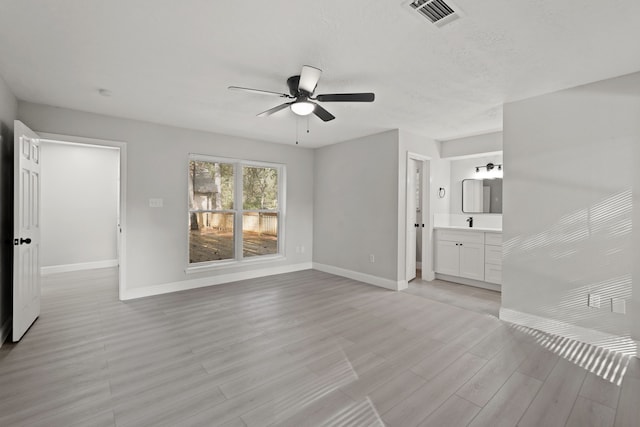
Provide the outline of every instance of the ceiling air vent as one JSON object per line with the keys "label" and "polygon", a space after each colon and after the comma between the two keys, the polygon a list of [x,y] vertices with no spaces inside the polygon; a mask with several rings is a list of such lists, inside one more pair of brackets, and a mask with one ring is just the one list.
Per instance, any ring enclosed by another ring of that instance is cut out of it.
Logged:
{"label": "ceiling air vent", "polygon": [[458,18],[459,16],[459,11],[457,7],[455,8],[450,2],[448,3],[442,0],[414,0],[407,3],[413,11],[418,13],[423,18],[425,18],[437,26],[441,26]]}

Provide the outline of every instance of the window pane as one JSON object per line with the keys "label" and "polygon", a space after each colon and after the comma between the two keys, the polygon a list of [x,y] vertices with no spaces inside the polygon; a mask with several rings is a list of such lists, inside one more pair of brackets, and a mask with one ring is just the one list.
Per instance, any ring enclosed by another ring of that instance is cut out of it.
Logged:
{"label": "window pane", "polygon": [[278,254],[278,214],[267,212],[248,212],[243,214],[243,257],[249,257],[261,255]]}
{"label": "window pane", "polygon": [[267,167],[253,167],[245,166],[243,169],[243,210],[278,210],[278,169]]}
{"label": "window pane", "polygon": [[233,164],[192,160],[189,162],[189,210],[228,210],[233,209],[233,186],[234,182],[233,173]]}
{"label": "window pane", "polygon": [[190,213],[189,256],[190,263],[196,263],[228,259],[234,259],[234,213],[196,212]]}

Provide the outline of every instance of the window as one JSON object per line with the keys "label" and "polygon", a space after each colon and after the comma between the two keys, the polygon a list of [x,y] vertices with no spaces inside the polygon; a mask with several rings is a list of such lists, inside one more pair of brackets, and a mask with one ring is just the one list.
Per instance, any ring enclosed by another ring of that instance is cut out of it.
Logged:
{"label": "window", "polygon": [[273,164],[191,155],[189,162],[189,223],[189,266],[196,267],[254,259],[282,254],[283,206],[282,202],[284,166]]}

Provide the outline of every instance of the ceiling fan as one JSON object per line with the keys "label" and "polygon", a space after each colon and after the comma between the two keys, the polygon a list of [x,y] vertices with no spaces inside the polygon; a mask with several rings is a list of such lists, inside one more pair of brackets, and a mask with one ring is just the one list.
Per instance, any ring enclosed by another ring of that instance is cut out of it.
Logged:
{"label": "ceiling fan", "polygon": [[287,83],[290,94],[233,86],[229,86],[229,90],[236,90],[280,97],[293,100],[294,101],[284,103],[258,114],[258,117],[268,116],[288,107],[296,114],[301,116],[305,116],[313,113],[322,120],[326,122],[335,119],[333,115],[314,101],[323,102],[373,102],[375,98],[375,93],[349,93],[327,94],[320,94],[314,97],[313,95],[322,72],[320,69],[306,65],[302,67],[301,74],[289,77]]}

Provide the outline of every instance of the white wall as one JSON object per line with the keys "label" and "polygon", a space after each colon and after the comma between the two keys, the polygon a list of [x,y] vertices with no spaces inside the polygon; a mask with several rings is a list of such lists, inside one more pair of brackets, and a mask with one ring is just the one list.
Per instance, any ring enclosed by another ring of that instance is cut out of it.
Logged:
{"label": "white wall", "polygon": [[503,132],[495,132],[484,134],[448,140],[441,142],[441,157],[445,158],[480,155],[491,153],[497,153],[503,151]]}
{"label": "white wall", "polygon": [[118,149],[85,146],[74,144],[62,144],[43,142],[41,146],[42,166],[41,213],[42,217],[41,238],[41,266],[45,268],[53,266],[66,266],[116,260],[119,171],[119,153]]}
{"label": "white wall", "polygon": [[[390,288],[398,279],[396,260],[398,236],[396,224],[397,216],[397,196],[398,132],[394,130],[349,141],[322,147],[315,150],[314,209],[314,263],[387,279]],[[369,262],[369,255],[374,255],[375,263]]]}
{"label": "white wall", "polygon": [[[501,153],[492,155],[472,158],[459,159],[451,160],[450,211],[451,214],[465,214],[462,211],[462,181],[465,179],[482,179],[497,176],[502,176],[502,172],[495,169],[487,174],[486,169],[481,169],[479,174],[475,172],[475,167],[485,165],[490,162],[496,164],[503,164],[503,157]],[[493,214],[473,214],[476,215],[495,215]]]}
{"label": "white wall", "polygon": [[13,237],[13,122],[17,117],[17,100],[0,75],[0,207],[0,331],[0,346],[8,333],[12,309],[11,292],[12,287],[13,249],[12,243]]}
{"label": "white wall", "polygon": [[[18,117],[36,131],[126,142],[127,157],[126,220],[126,291],[124,297],[138,296],[219,282],[225,278],[239,279],[255,272],[276,271],[310,267],[313,223],[313,151],[305,148],[264,142],[125,119],[29,103],[19,102]],[[187,177],[189,153],[193,153],[280,163],[285,164],[287,169],[286,258],[266,263],[247,264],[214,271],[186,274],[187,256]],[[164,208],[149,208],[149,198],[163,198]],[[295,253],[295,246],[305,246],[305,253]]]}
{"label": "white wall", "polygon": [[[634,263],[633,281],[632,298],[630,310],[630,316],[632,327],[632,337],[640,344],[640,264],[637,257],[640,252],[640,167],[634,167],[633,204],[633,233],[634,247],[633,252],[636,256]],[[635,144],[634,149],[633,159],[640,159],[640,144]],[[637,356],[640,357],[640,346],[638,349]]]}
{"label": "white wall", "polygon": [[[628,307],[632,299],[632,266],[638,263],[638,219],[632,217],[632,209],[638,210],[638,203],[632,208],[632,192],[638,193],[638,188],[633,188],[634,173],[638,168],[640,137],[640,72],[505,105],[504,112],[504,177],[504,251],[502,297],[503,309],[537,316],[570,325],[620,336],[628,336],[631,325],[630,315],[612,314],[606,304],[610,297],[626,298]],[[587,308],[587,295],[591,292],[602,296],[603,309]],[[636,269],[634,300],[638,298],[638,273]]]}

